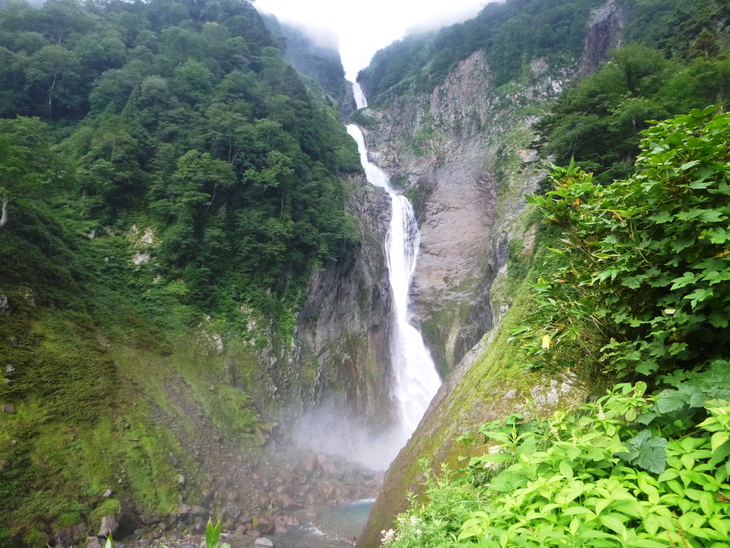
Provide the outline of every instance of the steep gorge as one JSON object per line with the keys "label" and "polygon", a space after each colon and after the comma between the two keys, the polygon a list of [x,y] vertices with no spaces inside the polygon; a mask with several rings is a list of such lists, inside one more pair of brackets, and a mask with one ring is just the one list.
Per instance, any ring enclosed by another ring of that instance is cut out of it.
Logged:
{"label": "steep gorge", "polygon": [[422,235],[421,248],[412,290],[415,312],[431,350],[446,379],[413,437],[392,465],[358,546],[378,546],[381,530],[388,529],[395,515],[406,508],[408,491],[418,490],[423,477],[417,461],[425,457],[428,469],[438,469],[443,462],[455,466],[462,450],[456,440],[462,433],[513,412],[525,412],[532,401],[538,414],[578,402],[581,395],[565,383],[547,378],[523,379],[521,373],[509,370],[510,355],[506,329],[518,319],[509,313],[513,305],[524,311],[526,294],[515,289],[532,261],[538,228],[537,221],[526,212],[524,195],[535,191],[544,176],[544,160],[532,146],[536,138],[532,125],[544,115],[569,82],[596,69],[618,43],[625,20],[624,12],[612,1],[593,12],[581,57],[569,64],[555,65],[540,57],[530,60],[522,79],[495,88],[484,52],[479,49],[458,64],[431,93],[393,93],[375,108],[358,115],[374,157],[415,203]]}

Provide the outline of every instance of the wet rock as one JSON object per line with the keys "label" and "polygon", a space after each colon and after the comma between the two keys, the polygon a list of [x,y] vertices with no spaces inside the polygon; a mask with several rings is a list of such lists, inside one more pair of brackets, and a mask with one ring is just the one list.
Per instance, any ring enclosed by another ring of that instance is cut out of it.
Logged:
{"label": "wet rock", "polygon": [[257,540],[253,543],[258,546],[273,547],[274,543],[269,539],[265,537],[263,537],[256,539]]}
{"label": "wet rock", "polygon": [[147,513],[142,513],[138,515],[139,521],[146,527],[151,527],[158,524],[162,521],[161,517],[158,515]]}
{"label": "wet rock", "polygon": [[310,474],[316,470],[318,464],[318,460],[316,456],[310,456],[306,458],[305,457],[302,467],[307,474]]}
{"label": "wet rock", "polygon": [[265,517],[261,517],[258,521],[257,529],[260,533],[265,535],[274,533],[275,529],[275,525],[273,521]]}
{"label": "wet rock", "polygon": [[206,518],[210,517],[210,511],[200,506],[192,506],[189,512],[191,516],[197,517]]}
{"label": "wet rock", "polygon": [[285,493],[277,495],[277,500],[279,501],[281,508],[285,510],[290,510],[299,509],[303,506],[298,503],[289,495]]}
{"label": "wet rock", "polygon": [[102,519],[100,529],[96,536],[102,537],[106,537],[113,534],[117,529],[119,524],[115,516],[104,516]]}
{"label": "wet rock", "polygon": [[225,510],[225,515],[235,521],[242,515],[242,510],[239,506],[235,505],[228,505]]}

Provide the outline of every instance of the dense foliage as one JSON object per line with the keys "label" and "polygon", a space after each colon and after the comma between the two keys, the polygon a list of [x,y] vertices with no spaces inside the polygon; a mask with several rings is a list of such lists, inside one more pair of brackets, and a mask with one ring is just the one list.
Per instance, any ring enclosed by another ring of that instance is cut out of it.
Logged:
{"label": "dense foliage", "polygon": [[[354,241],[352,226],[344,213],[338,171],[357,168],[357,158],[338,119],[329,106],[309,95],[302,81],[285,60],[254,9],[246,2],[184,3],[154,2],[116,2],[84,5],[71,0],[48,1],[41,10],[13,1],[0,12],[0,117],[35,116],[47,121],[51,128],[21,118],[5,122],[2,133],[9,139],[26,130],[28,140],[60,141],[58,158],[66,163],[65,177],[75,186],[64,197],[70,215],[82,221],[78,227],[95,236],[126,231],[135,223],[153,235],[154,249],[149,268],[141,268],[137,278],[158,279],[149,289],[152,295],[171,292],[204,313],[229,314],[245,303],[274,314],[281,298],[291,308],[312,265],[338,258]],[[3,177],[2,196],[10,200],[9,225],[11,229],[15,196],[40,196],[28,177],[18,178]],[[42,170],[48,154],[37,153],[25,161],[28,170]],[[45,178],[46,188],[58,186]],[[14,168],[10,156],[5,170]]]}
{"label": "dense foliage", "polygon": [[[485,455],[473,458],[457,477],[446,473],[439,480],[429,480],[429,502],[423,509],[415,503],[413,509],[400,517],[398,530],[384,531],[383,545],[395,548],[434,546],[529,547],[567,546],[644,548],[725,546],[730,528],[730,501],[724,494],[729,489],[730,405],[727,400],[711,399],[707,391],[729,397],[728,362],[717,363],[712,389],[702,392],[698,378],[679,384],[678,388],[647,397],[645,383],[618,385],[614,391],[572,414],[558,413],[549,421],[525,421],[522,416],[510,416],[507,421],[484,424],[477,436],[466,436],[473,443],[484,443]],[[670,405],[674,393],[694,389],[698,394],[692,404]],[[682,413],[693,410],[700,420],[687,420]]]}
{"label": "dense foliage", "polygon": [[[249,2],[236,0],[200,2],[51,0],[38,9],[13,0],[0,5],[0,367],[0,546],[41,546],[53,541],[48,533],[63,531],[69,545],[80,523],[93,528],[105,506],[132,507],[138,512],[171,512],[184,489],[195,489],[195,466],[172,433],[154,421],[169,415],[182,425],[187,418],[169,403],[165,387],[176,378],[222,434],[245,442],[263,422],[265,393],[254,395],[257,363],[249,354],[263,346],[287,348],[304,285],[314,268],[342,257],[357,244],[354,226],[344,210],[343,172],[359,169],[358,153],[330,99],[312,82],[305,82],[284,59],[280,41],[271,35]],[[231,370],[248,391],[227,384],[214,392],[207,390],[220,371],[198,346],[202,326],[224,336]],[[182,469],[188,479],[184,487],[175,479]],[[114,498],[102,497],[112,485]]]}
{"label": "dense foliage", "polygon": [[612,52],[610,60],[595,74],[577,82],[561,96],[551,115],[540,122],[536,128],[547,144],[545,153],[555,156],[559,164],[564,165],[574,158],[578,166],[594,173],[598,181],[605,184],[616,178],[624,178],[630,175],[638,152],[639,132],[649,126],[647,120],[660,119],[712,104],[726,104],[730,98],[730,62],[727,55],[730,44],[730,12],[725,2],[678,0],[673,2],[647,3],[623,1],[632,21],[624,33],[632,43]]}
{"label": "dense foliage", "polygon": [[553,275],[541,277],[536,287],[540,308],[530,320],[532,326],[520,330],[535,342],[530,346],[533,366],[559,372],[569,367],[586,376],[607,372],[620,375],[648,375],[701,367],[711,360],[730,356],[726,332],[730,322],[727,303],[730,298],[727,221],[729,217],[727,171],[730,114],[712,115],[713,107],[664,121],[645,131],[635,177],[603,187],[593,182],[591,176],[572,166],[553,171],[556,189],[530,200],[542,210],[548,222],[559,227],[562,235]]}
{"label": "dense foliage", "polygon": [[441,82],[456,63],[479,49],[485,49],[490,70],[490,77],[496,87],[520,76],[524,66],[536,57],[543,57],[555,63],[572,61],[580,55],[587,28],[590,11],[604,3],[600,0],[508,0],[488,3],[475,18],[430,34],[409,36],[376,53],[369,67],[360,72],[358,80],[363,82],[374,101],[382,100],[385,92],[403,93],[413,84],[417,91],[430,91]]}

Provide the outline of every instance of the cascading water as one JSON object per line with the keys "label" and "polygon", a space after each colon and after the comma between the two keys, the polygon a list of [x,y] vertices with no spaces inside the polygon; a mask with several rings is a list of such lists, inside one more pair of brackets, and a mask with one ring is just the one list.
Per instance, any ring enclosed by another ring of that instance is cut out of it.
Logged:
{"label": "cascading water", "polygon": [[[352,124],[347,126],[347,130],[357,143],[362,165],[371,184],[385,189],[391,198],[392,214],[386,244],[386,254],[388,262],[390,283],[393,295],[395,312],[395,329],[391,352],[394,377],[393,395],[397,403],[399,419],[405,440],[413,433],[441,383],[433,361],[418,330],[409,323],[409,289],[415,266],[420,237],[412,207],[408,199],[394,191],[387,175],[368,159],[368,154],[360,128]],[[359,85],[354,83],[353,90],[358,109],[366,107],[367,103]]]}

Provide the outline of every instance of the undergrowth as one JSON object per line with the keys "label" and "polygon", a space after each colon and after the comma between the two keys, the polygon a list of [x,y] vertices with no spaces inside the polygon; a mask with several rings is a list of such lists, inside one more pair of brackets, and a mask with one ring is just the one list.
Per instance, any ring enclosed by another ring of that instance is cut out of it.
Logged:
{"label": "undergrowth", "polygon": [[413,499],[411,509],[399,517],[396,529],[383,532],[382,544],[396,548],[463,546],[682,548],[726,547],[730,527],[730,354],[727,349],[728,251],[728,179],[725,159],[730,138],[730,116],[710,108],[660,123],[646,131],[635,177],[603,187],[593,183],[591,176],[572,166],[552,169],[555,190],[529,199],[542,211],[557,237],[533,290],[534,307],[521,326],[512,328],[513,341],[522,345],[520,365],[528,371],[558,375],[589,388],[620,378],[632,381],[615,385],[607,394],[573,411],[560,410],[548,421],[514,415],[461,436],[472,456],[467,467],[426,480],[427,503]]}

